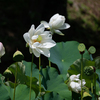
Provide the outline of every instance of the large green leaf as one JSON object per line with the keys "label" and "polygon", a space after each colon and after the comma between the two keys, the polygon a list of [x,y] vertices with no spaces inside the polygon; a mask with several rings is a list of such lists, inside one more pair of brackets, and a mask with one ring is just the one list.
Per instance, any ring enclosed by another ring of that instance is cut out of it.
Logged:
{"label": "large green leaf", "polygon": [[[29,95],[30,89],[26,86],[27,85],[21,84],[17,86],[16,89],[15,96],[15,100],[29,100]],[[13,100],[13,96],[14,90],[13,88],[7,87],[9,95],[11,99],[12,100]],[[32,89],[31,94],[31,100],[35,100],[35,96],[36,96],[34,91]],[[1,98],[0,100],[2,100]]]}
{"label": "large green leaf", "polygon": [[4,84],[0,84],[0,100],[10,100],[9,94],[7,90],[5,85]]}
{"label": "large green leaf", "polygon": [[[95,58],[94,60],[95,61],[96,73],[98,74],[99,77],[99,82],[100,82],[100,56]],[[99,84],[100,84],[100,83]]]}
{"label": "large green leaf", "polygon": [[[60,97],[67,100],[71,100],[71,91],[69,91],[67,85],[65,84],[62,76],[58,74],[57,70],[55,68],[51,67],[46,67],[48,68],[43,68],[42,71],[43,78],[42,83],[45,87],[47,90],[47,91],[52,92],[58,93]],[[44,84],[44,80],[45,82],[47,84]],[[50,93],[49,95],[51,95]]]}
{"label": "large green leaf", "polygon": [[49,92],[51,93],[46,93],[43,98],[43,100],[69,100],[67,99],[63,99],[63,97],[62,97],[58,94],[55,92]]}
{"label": "large green leaf", "polygon": [[10,98],[7,90],[6,87],[3,82],[4,78],[5,77],[0,74],[0,100],[10,100]]}
{"label": "large green leaf", "polygon": [[[68,71],[69,74],[71,75],[76,74],[74,75],[81,74],[81,59],[79,59],[75,61],[70,67]],[[83,73],[82,77],[83,75],[83,79],[85,79],[86,83],[86,85],[89,89],[91,86],[91,80],[93,80],[93,75],[89,76],[85,75],[85,73]],[[85,66],[94,66],[96,64],[94,63],[96,62],[92,61],[86,59],[83,59],[83,70]],[[96,73],[94,75],[96,76],[95,80],[95,82],[98,76]]]}
{"label": "large green leaf", "polygon": [[[22,62],[25,66],[25,75],[29,76],[30,78],[31,68],[31,62],[23,61]],[[38,80],[39,76],[39,71],[36,65],[33,63],[32,70],[32,77],[36,77]]]}
{"label": "large green leaf", "polygon": [[96,82],[96,94],[99,95],[100,95],[100,84],[99,86],[100,83],[98,82]]}
{"label": "large green leaf", "polygon": [[[10,65],[9,70],[12,71],[14,75],[15,75],[16,72],[16,67],[17,67],[17,83],[26,84],[27,86],[30,87],[30,77],[29,76],[26,76],[26,75],[30,75],[30,66],[27,66],[29,64],[30,65],[30,63],[29,62],[26,62],[24,61],[24,64],[22,62],[17,62],[11,65]],[[35,91],[36,95],[38,95],[38,93],[39,91],[38,91],[39,90],[39,86],[37,84],[38,79],[34,77],[32,77],[32,88]],[[12,84],[8,84],[8,86]],[[33,72],[34,72],[34,69],[33,69]],[[33,76],[35,75],[33,74]],[[25,75],[25,74],[27,74]],[[25,64],[25,65],[24,64]],[[35,66],[36,67],[36,66]]]}
{"label": "large green leaf", "polygon": [[[56,44],[56,46],[51,49],[50,50],[50,55],[51,53],[49,60],[53,63],[54,63],[58,66],[60,73],[65,74],[66,74],[68,69],[71,64],[72,66],[72,63],[78,59],[82,58],[81,57],[80,53],[79,52],[78,47],[79,43],[75,41],[69,41],[67,42],[61,42]],[[83,56],[85,58],[89,59],[90,57],[86,49],[85,52]]]}
{"label": "large green leaf", "polygon": [[[12,63],[14,64],[10,65],[8,69],[14,74],[15,77],[16,72],[17,70],[17,81],[21,83],[24,83],[26,79],[25,72],[25,66],[21,63],[23,62],[15,62],[17,63]],[[17,68],[17,69],[16,70],[16,68]]]}

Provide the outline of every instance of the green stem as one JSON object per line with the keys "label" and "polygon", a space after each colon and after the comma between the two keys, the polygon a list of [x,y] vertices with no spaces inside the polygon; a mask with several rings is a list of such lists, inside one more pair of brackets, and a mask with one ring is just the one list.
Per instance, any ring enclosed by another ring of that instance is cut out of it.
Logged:
{"label": "green stem", "polygon": [[82,100],[82,94],[83,96],[82,87],[82,80],[83,68],[83,54],[81,54],[81,100]]}
{"label": "green stem", "polygon": [[93,80],[91,80],[91,91],[93,94]]}
{"label": "green stem", "polygon": [[30,91],[29,100],[31,100],[31,92],[32,80],[32,68],[34,55],[32,53],[32,57],[31,68],[30,81]]}
{"label": "green stem", "polygon": [[49,67],[51,67],[51,63],[49,59]]}
{"label": "green stem", "polygon": [[94,84],[94,88],[95,100],[96,100],[96,77],[94,72],[93,78]]}
{"label": "green stem", "polygon": [[18,62],[16,62],[16,67],[15,78],[14,90],[13,100],[15,100],[15,94],[16,88],[17,76],[17,72]]}
{"label": "green stem", "polygon": [[[39,91],[40,93],[39,93],[41,97],[41,75],[39,72]],[[40,73],[41,67],[41,57],[39,57],[39,71]]]}

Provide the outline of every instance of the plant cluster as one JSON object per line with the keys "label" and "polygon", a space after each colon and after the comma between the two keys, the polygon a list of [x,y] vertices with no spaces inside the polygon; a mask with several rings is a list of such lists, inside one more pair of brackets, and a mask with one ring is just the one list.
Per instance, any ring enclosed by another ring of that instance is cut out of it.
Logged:
{"label": "plant cluster", "polygon": [[[93,46],[92,46],[87,50],[84,44],[76,41],[69,41],[56,43],[52,38],[53,34],[56,33],[60,35],[65,35],[59,30],[67,29],[71,26],[65,22],[65,17],[61,15],[57,14],[54,14],[50,19],[49,24],[45,21],[41,21],[41,24],[35,29],[35,25],[32,25],[28,32],[27,32],[23,35],[25,42],[26,40],[26,45],[29,49],[29,51],[32,56],[32,61],[28,62],[24,60],[24,56],[18,49],[13,55],[13,60],[16,62],[12,64],[3,72],[5,73],[1,74],[0,75],[0,100],[100,100],[100,57],[93,58],[92,56],[96,51],[95,47]],[[41,60],[41,54],[48,58],[48,65],[43,68],[42,69]],[[5,50],[3,45],[0,41],[0,58],[5,54]],[[39,60],[39,65],[36,65],[34,61],[34,56],[36,56]],[[52,63],[57,65],[58,68],[52,67]],[[14,77],[14,82],[10,80]],[[46,32],[45,29],[49,29]]]}

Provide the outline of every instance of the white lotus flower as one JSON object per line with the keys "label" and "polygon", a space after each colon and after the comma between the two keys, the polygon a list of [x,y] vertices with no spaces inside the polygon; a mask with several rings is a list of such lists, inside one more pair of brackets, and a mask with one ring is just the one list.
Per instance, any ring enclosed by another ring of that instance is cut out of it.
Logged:
{"label": "white lotus flower", "polygon": [[50,29],[51,33],[51,34],[56,33],[60,35],[65,35],[60,31],[58,30],[61,30],[66,29],[70,27],[70,25],[66,23],[65,22],[65,17],[61,15],[57,14],[56,14],[52,16],[48,24],[46,21],[41,21],[41,23],[43,23],[45,27],[45,28]]}
{"label": "white lotus flower", "polygon": [[[71,75],[69,79],[69,82],[67,83],[69,90],[71,90],[77,93],[79,93],[81,90],[81,80],[79,78],[80,74],[76,75]],[[82,86],[83,88],[86,83],[84,79],[82,79]]]}
{"label": "white lotus flower", "polygon": [[0,59],[5,53],[5,49],[2,43],[0,41]]}
{"label": "white lotus flower", "polygon": [[55,46],[57,44],[52,40],[52,36],[48,31],[44,31],[44,29],[45,29],[43,24],[40,24],[35,30],[34,25],[32,25],[29,31],[23,35],[23,36],[25,40],[28,44],[29,45],[30,53],[32,53],[37,57],[41,56],[39,55],[42,54],[46,56],[46,57],[50,57],[50,54],[49,49]]}

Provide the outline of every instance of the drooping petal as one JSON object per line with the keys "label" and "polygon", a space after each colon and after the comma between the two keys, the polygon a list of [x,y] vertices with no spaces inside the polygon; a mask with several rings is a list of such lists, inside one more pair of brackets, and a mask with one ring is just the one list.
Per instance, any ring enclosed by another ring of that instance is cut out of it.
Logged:
{"label": "drooping petal", "polygon": [[41,56],[40,55],[40,54],[36,49],[32,49],[33,54],[37,57]]}
{"label": "drooping petal", "polygon": [[46,28],[50,28],[48,23],[45,21],[41,21],[41,22],[44,26]]}
{"label": "drooping petal", "polygon": [[49,49],[42,48],[37,50],[42,54],[47,57],[50,57],[50,54]]}
{"label": "drooping petal", "polygon": [[47,41],[42,44],[42,48],[49,48],[47,49],[54,47],[56,44],[56,42],[52,40],[49,40]]}
{"label": "drooping petal", "polygon": [[26,42],[29,43],[30,41],[30,34],[29,33],[25,33],[23,36]]}
{"label": "drooping petal", "polygon": [[58,28],[61,30],[70,28],[70,25],[66,23],[65,23],[60,27]]}
{"label": "drooping petal", "polygon": [[61,35],[65,35],[59,30],[54,30],[54,33]]}
{"label": "drooping petal", "polygon": [[38,47],[39,47],[40,43],[39,42],[35,42],[34,44],[33,42],[33,47],[31,48]]}

